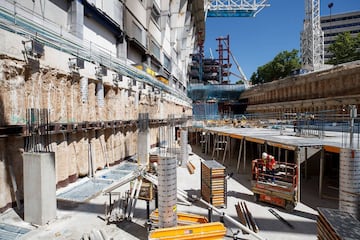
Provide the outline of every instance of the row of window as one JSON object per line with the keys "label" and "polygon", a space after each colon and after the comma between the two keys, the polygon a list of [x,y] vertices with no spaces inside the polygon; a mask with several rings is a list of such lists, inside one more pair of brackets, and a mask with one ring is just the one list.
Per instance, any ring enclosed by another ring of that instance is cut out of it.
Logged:
{"label": "row of window", "polygon": [[[337,32],[335,33],[325,33],[324,35],[325,39],[327,37],[332,37],[336,36],[340,34],[341,33]],[[358,30],[348,31],[348,32],[353,35],[355,35],[359,33],[360,33],[360,29],[356,29]],[[326,40],[325,43],[326,45]]]}
{"label": "row of window", "polygon": [[360,15],[353,15],[351,16],[339,17],[333,16],[335,17],[330,17],[330,19],[321,19],[321,23],[335,22],[348,20],[355,19],[360,19]]}
{"label": "row of window", "polygon": [[360,26],[360,20],[359,22],[349,23],[348,24],[334,25],[330,26],[322,27],[322,30],[336,29],[340,28],[353,27]]}

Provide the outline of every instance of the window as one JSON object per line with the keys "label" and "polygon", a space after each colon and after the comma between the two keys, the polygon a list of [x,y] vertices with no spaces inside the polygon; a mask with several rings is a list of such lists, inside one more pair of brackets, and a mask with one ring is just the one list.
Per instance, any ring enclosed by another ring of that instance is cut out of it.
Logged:
{"label": "window", "polygon": [[140,43],[142,38],[141,36],[142,34],[141,28],[134,22],[133,23],[133,37],[139,41]]}
{"label": "window", "polygon": [[171,71],[171,61],[169,57],[167,57],[164,53],[164,68],[168,70],[170,73]]}
{"label": "window", "polygon": [[160,11],[156,4],[153,4],[151,12],[151,17],[156,24],[159,25],[160,25]]}
{"label": "window", "polygon": [[150,42],[150,50],[157,59],[160,59],[160,48],[152,39]]}

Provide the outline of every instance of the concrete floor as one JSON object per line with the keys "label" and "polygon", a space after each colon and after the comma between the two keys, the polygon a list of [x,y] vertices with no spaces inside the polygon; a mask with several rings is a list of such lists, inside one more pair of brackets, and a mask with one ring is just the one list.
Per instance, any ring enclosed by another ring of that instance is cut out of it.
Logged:
{"label": "concrete floor", "polygon": [[[108,196],[100,195],[87,202],[81,204],[58,202],[57,217],[58,218],[41,227],[33,226],[23,221],[21,215],[14,211],[14,209],[10,209],[0,216],[0,222],[4,222],[10,224],[23,227],[32,230],[28,233],[23,235],[21,239],[37,240],[48,239],[73,239],[79,240],[86,233],[90,233],[92,229],[101,230],[114,240],[121,239],[147,239],[148,234],[145,227],[146,217],[146,202],[141,200],[137,202],[136,208],[132,222],[124,221],[117,224],[111,224],[107,225],[104,220],[104,214],[105,210],[104,203],[108,200]],[[316,228],[317,206],[337,208],[337,202],[329,200],[318,199],[316,194],[317,190],[313,188],[315,179],[305,181],[302,185],[302,194],[303,202],[299,203],[292,214],[288,213],[283,210],[276,207],[261,203],[255,203],[250,188],[250,175],[234,173],[233,177],[228,179],[227,207],[222,209],[226,213],[233,217],[234,219],[238,219],[234,205],[239,201],[245,201],[253,215],[260,229],[259,235],[267,239],[302,239],[316,239],[317,232]],[[182,189],[192,194],[200,195],[200,165],[201,159],[211,159],[199,153],[199,148],[194,147],[193,151],[200,154],[194,154],[188,157],[196,167],[194,174],[190,175],[186,168],[178,167],[177,175],[178,183],[178,188]],[[195,213],[206,216],[208,212],[206,207],[199,202],[195,202],[191,207],[178,204],[178,211],[183,212]],[[225,221],[225,225],[227,228],[227,235],[226,239],[233,239],[233,235],[239,230],[235,226]],[[274,209],[280,215],[295,227],[291,228],[279,220],[269,212],[270,208]],[[234,169],[236,160],[230,160],[226,170],[229,174]],[[244,235],[240,232],[237,239],[256,239],[248,235]],[[123,192],[129,189],[129,184],[126,184],[115,191]],[[212,221],[218,221],[220,217],[215,215]],[[152,211],[155,207],[154,200],[150,205]]]}

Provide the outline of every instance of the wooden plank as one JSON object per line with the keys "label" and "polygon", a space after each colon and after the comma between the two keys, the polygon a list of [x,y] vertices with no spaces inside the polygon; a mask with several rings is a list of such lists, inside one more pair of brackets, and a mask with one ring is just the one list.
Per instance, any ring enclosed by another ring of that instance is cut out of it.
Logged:
{"label": "wooden plank", "polygon": [[238,139],[242,140],[244,137],[244,136],[236,134],[230,134],[229,136],[232,138]]}
{"label": "wooden plank", "polygon": [[294,151],[296,150],[296,146],[289,145],[281,143],[274,142],[268,141],[266,143],[271,146],[280,148],[289,150]]}
{"label": "wooden plank", "polygon": [[252,137],[250,137],[246,136],[245,139],[247,141],[253,142],[261,144],[264,144],[265,142],[265,140]]}
{"label": "wooden plank", "polygon": [[324,145],[323,147],[325,151],[333,153],[340,153],[340,147],[332,146],[328,145]]}

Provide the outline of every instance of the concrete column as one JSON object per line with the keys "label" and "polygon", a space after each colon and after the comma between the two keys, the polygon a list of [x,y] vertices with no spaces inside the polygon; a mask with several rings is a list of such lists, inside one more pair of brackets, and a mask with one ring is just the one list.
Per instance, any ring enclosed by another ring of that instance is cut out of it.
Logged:
{"label": "concrete column", "polygon": [[182,167],[186,167],[186,164],[188,160],[188,131],[186,129],[182,129],[180,133],[180,153],[181,165]]}
{"label": "concrete column", "polygon": [[360,150],[357,150],[346,148],[340,150],[340,154],[339,185],[339,210],[347,212],[351,214],[358,219],[360,219]]}
{"label": "concrete column", "polygon": [[68,18],[69,32],[75,36],[81,39],[83,39],[83,35],[84,17],[84,7],[82,3],[82,1],[74,0],[71,3],[68,13]]}
{"label": "concrete column", "polygon": [[301,179],[301,173],[300,169],[301,163],[300,150],[298,147],[295,151],[295,162],[297,165],[298,172],[297,183],[298,198],[298,202],[302,201],[301,200],[301,185],[300,187]]}
{"label": "concrete column", "polygon": [[149,114],[147,113],[140,113],[139,115],[138,134],[137,145],[138,143],[137,149],[138,163],[142,165],[147,165],[149,162],[150,142],[149,120]]}
{"label": "concrete column", "polygon": [[24,162],[23,166],[24,178],[24,220],[30,223],[41,225],[45,224],[56,217],[56,210],[57,206],[56,201],[56,181],[55,158],[55,152],[25,152],[23,155]]}
{"label": "concrete column", "polygon": [[150,144],[150,135],[149,131],[143,131],[145,132],[139,131],[138,134],[138,150],[137,155],[138,159],[138,163],[142,165],[146,165],[147,164],[149,160]]}
{"label": "concrete column", "polygon": [[246,170],[246,140],[244,137],[244,159],[243,157],[244,161],[243,165],[244,169],[244,173]]}
{"label": "concrete column", "polygon": [[324,167],[324,150],[322,147],[320,161],[320,165],[319,182],[319,197],[321,200],[322,196],[322,189],[323,183]]}

